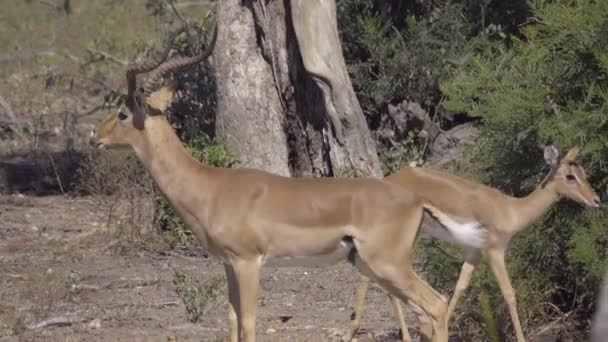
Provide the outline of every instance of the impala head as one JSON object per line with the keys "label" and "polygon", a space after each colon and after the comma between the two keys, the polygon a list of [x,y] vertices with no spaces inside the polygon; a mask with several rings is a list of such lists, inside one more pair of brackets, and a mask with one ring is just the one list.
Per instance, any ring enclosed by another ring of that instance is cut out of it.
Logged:
{"label": "impala head", "polygon": [[599,207],[600,203],[600,199],[587,180],[585,170],[575,161],[579,151],[578,146],[571,148],[563,158],[560,158],[560,154],[557,148],[551,145],[546,147],[544,151],[545,160],[552,168],[550,173],[543,182],[542,187],[551,187],[559,196],[568,198],[591,207]]}
{"label": "impala head", "polygon": [[130,101],[128,100],[123,104],[116,111],[109,114],[91,133],[91,143],[97,147],[102,148],[106,147],[115,148],[128,147],[137,144],[142,138],[145,132],[146,122],[148,117],[154,115],[162,115],[171,102],[175,90],[173,86],[165,86],[160,89],[151,93],[146,96],[143,91],[137,90]]}
{"label": "impala head", "polygon": [[[175,90],[175,86],[165,86],[155,91],[158,81],[169,72],[186,66],[198,63],[209,57],[215,44],[217,30],[214,30],[212,39],[207,48],[202,54],[192,57],[178,57],[165,61],[170,51],[170,46],[166,49],[163,56],[159,61],[130,64],[126,70],[127,88],[127,95],[125,101],[118,109],[103,120],[91,134],[90,143],[98,147],[122,147],[133,146],[145,134],[146,120],[149,116],[163,114],[172,101]],[[136,75],[152,71],[142,88],[137,88]]]}

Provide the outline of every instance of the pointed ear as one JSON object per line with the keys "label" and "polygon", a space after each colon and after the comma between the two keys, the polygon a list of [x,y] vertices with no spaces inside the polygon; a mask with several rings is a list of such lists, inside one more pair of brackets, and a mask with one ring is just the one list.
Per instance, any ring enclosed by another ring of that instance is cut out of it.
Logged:
{"label": "pointed ear", "polygon": [[560,153],[558,149],[553,145],[550,145],[545,147],[544,152],[544,158],[547,164],[551,166],[551,167],[555,167],[558,163],[560,158]]}
{"label": "pointed ear", "polygon": [[156,110],[162,113],[164,113],[171,103],[173,99],[174,95],[176,91],[176,84],[171,84],[162,87],[149,95],[146,99],[146,101],[151,108]]}
{"label": "pointed ear", "polygon": [[564,158],[564,160],[571,162],[575,160],[580,150],[579,146],[574,146],[569,150]]}

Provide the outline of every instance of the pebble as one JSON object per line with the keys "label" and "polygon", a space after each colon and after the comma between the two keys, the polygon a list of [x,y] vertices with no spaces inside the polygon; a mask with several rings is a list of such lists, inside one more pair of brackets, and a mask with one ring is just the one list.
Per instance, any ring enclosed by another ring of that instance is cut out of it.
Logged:
{"label": "pebble", "polygon": [[101,327],[101,320],[99,318],[95,318],[97,319],[94,319],[87,324],[87,327],[91,329],[100,329]]}

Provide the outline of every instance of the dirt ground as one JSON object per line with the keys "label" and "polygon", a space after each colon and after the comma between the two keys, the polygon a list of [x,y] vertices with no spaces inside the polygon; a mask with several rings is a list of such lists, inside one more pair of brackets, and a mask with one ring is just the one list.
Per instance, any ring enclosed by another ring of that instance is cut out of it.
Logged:
{"label": "dirt ground", "polygon": [[[93,198],[72,198],[61,196],[33,197],[18,195],[0,195],[0,341],[167,341],[168,336],[175,335],[178,341],[217,341],[227,334],[226,313],[226,291],[221,264],[212,258],[198,257],[156,248],[137,247],[127,252],[117,252],[116,235],[105,224],[107,214]],[[348,328],[354,291],[359,278],[356,270],[346,262],[327,268],[264,268],[261,276],[257,326],[258,338],[262,341],[338,341]],[[174,290],[173,277],[175,269],[200,282],[218,275],[222,278],[221,294],[209,304],[199,323],[189,323],[183,302]],[[386,293],[376,286],[371,286],[358,341],[398,341],[398,331]],[[65,323],[36,328],[35,323],[48,322],[53,319],[60,319]],[[409,317],[408,321],[415,326],[415,318]]]}

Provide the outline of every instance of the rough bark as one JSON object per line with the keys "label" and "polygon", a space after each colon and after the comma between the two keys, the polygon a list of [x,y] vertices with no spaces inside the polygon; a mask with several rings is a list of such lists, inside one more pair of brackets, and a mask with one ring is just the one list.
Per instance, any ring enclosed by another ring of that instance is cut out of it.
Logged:
{"label": "rough bark", "polygon": [[[217,131],[228,138],[230,145],[242,156],[247,153],[246,165],[285,174],[285,168],[289,168],[289,174],[298,176],[330,176],[342,170],[356,169],[364,174],[381,176],[381,169],[373,140],[348,75],[338,36],[335,3],[331,1],[292,0],[250,1],[229,0],[220,2],[216,54],[218,89]],[[256,102],[250,105],[242,105],[253,98]],[[256,70],[251,74],[240,70]],[[267,152],[271,158],[262,158]]]}
{"label": "rough bark", "polygon": [[284,116],[279,97],[275,87],[271,67],[263,58],[257,43],[253,15],[250,6],[242,6],[240,0],[223,0],[218,3],[218,33],[214,60],[216,65],[218,113],[216,119],[216,132],[226,139],[229,148],[236,152],[242,165],[266,170],[283,175],[290,175],[288,164],[287,136],[284,126]]}
{"label": "rough bark", "polygon": [[382,176],[381,168],[374,143],[348,74],[342,51],[338,33],[335,1],[319,0],[291,0],[291,13],[294,29],[305,68],[313,78],[322,91],[328,120],[331,125],[333,134],[330,138],[330,145],[329,154],[333,167],[354,168],[368,175]]}

